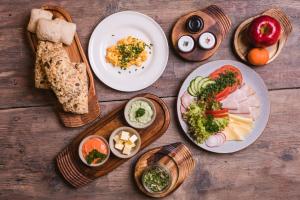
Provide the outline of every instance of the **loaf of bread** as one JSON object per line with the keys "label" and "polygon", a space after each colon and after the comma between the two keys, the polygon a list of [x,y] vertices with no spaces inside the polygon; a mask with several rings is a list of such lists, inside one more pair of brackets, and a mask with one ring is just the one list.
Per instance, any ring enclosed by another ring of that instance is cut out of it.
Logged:
{"label": "loaf of bread", "polygon": [[76,64],[72,63],[64,59],[60,59],[55,57],[48,61],[45,65],[45,72],[52,89],[56,95],[60,103],[62,104],[64,111],[79,114],[83,114],[88,113],[88,83],[86,71],[86,67],[84,63]]}
{"label": "loaf of bread", "polygon": [[47,77],[45,73],[44,66],[45,64],[49,63],[49,60],[54,58],[55,56],[55,59],[64,59],[70,62],[69,56],[63,47],[62,43],[54,43],[46,41],[39,41],[37,47],[36,57],[35,68],[35,86],[36,88],[45,89],[51,89],[50,85],[47,79]]}
{"label": "loaf of bread", "polygon": [[36,31],[37,37],[40,40],[49,41],[57,43],[61,42],[69,46],[72,42],[76,31],[76,24],[68,22],[64,20],[56,18],[55,20],[42,19],[38,20]]}
{"label": "loaf of bread", "polygon": [[53,16],[54,15],[50,12],[42,9],[32,9],[31,12],[30,20],[28,26],[27,25],[27,30],[33,33],[37,32],[36,31],[36,28],[38,20],[41,19],[46,19],[51,20]]}

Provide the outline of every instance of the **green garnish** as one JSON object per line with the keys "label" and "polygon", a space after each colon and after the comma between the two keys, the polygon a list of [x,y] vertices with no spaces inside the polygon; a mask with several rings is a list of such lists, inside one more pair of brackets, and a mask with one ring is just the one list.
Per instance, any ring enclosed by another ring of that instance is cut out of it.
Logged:
{"label": "green garnish", "polygon": [[228,118],[215,118],[211,115],[206,115],[205,111],[207,110],[208,106],[208,102],[203,101],[199,100],[198,102],[195,102],[190,105],[187,112],[186,112],[184,116],[186,119],[189,126],[189,132],[191,132],[197,143],[201,144],[202,143],[210,136],[215,133],[224,129],[228,124]]}
{"label": "green garnish", "polygon": [[142,117],[145,113],[145,109],[143,108],[139,108],[135,113],[135,117],[137,118]]}
{"label": "green garnish", "polygon": [[98,151],[99,150],[94,149],[85,157],[87,158],[85,158],[88,164],[90,164],[96,159],[98,159],[97,163],[99,163],[103,161],[107,156],[106,154],[103,154]]}
{"label": "green garnish", "polygon": [[161,167],[157,166],[153,166],[153,167],[149,169],[145,172],[143,173],[142,180],[146,188],[153,192],[160,192],[167,188],[170,183],[170,178],[169,174],[166,170]]}
{"label": "green garnish", "polygon": [[221,73],[218,78],[214,80],[216,82],[212,84],[211,84],[204,88],[200,94],[199,93],[199,97],[201,100],[212,99],[214,98],[214,96],[223,90],[227,87],[230,87],[237,83],[236,74],[237,73],[230,71],[225,71],[225,73]]}
{"label": "green garnish", "polygon": [[129,62],[134,59],[135,59],[145,50],[146,44],[142,42],[138,42],[134,44],[126,44],[118,45],[117,48],[121,55],[121,57],[119,58],[120,64],[121,62],[121,67],[126,67],[128,62]]}

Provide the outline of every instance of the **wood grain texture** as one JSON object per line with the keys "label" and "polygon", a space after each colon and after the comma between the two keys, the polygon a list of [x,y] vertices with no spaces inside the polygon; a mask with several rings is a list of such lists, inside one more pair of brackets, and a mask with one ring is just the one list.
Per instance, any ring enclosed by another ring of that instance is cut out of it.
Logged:
{"label": "wood grain texture", "polygon": [[[225,1],[191,0],[156,1],[146,0],[141,1],[137,0],[126,1],[110,0],[104,0],[98,1],[94,0],[80,1],[54,0],[50,3],[64,7],[72,16],[73,21],[77,24],[78,35],[86,54],[89,38],[95,26],[103,19],[107,16],[116,12],[126,10],[135,10],[148,15],[153,18],[161,25],[169,39],[171,30],[174,24],[179,17],[191,11],[204,8],[212,4],[219,5],[230,18],[232,22],[232,27],[227,36],[222,43],[218,51],[209,59],[200,63],[188,63],[181,59],[171,49],[168,64],[161,78],[142,92],[150,92],[162,97],[176,96],[180,86],[185,77],[194,69],[201,64],[214,60],[223,59],[237,59],[233,52],[232,45],[232,39],[234,31],[241,22],[250,17],[258,14],[272,7],[280,7],[283,11],[289,15],[294,29],[281,53],[277,59],[265,67],[255,69],[262,77],[265,81],[269,89],[274,89],[300,87],[300,78],[299,58],[300,47],[299,43],[300,37],[300,2],[296,0],[280,1],[282,0],[267,0],[263,1],[257,0],[250,1],[236,0]],[[44,4],[50,2],[45,0],[37,1],[29,1],[3,0],[0,4],[0,40],[1,44],[0,49],[0,82],[1,94],[6,94],[0,97],[0,108],[49,105],[55,103],[55,98],[51,97],[45,92],[41,92],[34,88],[33,70],[34,66],[31,51],[25,35],[25,28],[29,19],[30,11],[33,7],[37,8]],[[128,93],[115,91],[107,87],[103,84],[95,77],[96,91],[98,96],[101,101],[105,101],[127,99],[139,93]]]}
{"label": "wood grain texture", "polygon": [[[163,145],[180,141],[184,143],[191,151],[197,164],[194,171],[176,192],[164,199],[170,200],[181,199],[195,200],[202,199],[206,200],[215,199],[249,199],[278,200],[283,199],[296,200],[300,199],[300,136],[299,132],[300,128],[300,109],[299,104],[300,92],[299,88],[290,90],[270,91],[272,110],[267,128],[259,139],[246,149],[236,153],[224,155],[215,154],[199,149],[186,138],[178,124],[175,110],[176,98],[168,98],[164,99],[170,109],[171,117],[171,125],[165,134],[144,150]],[[149,199],[137,190],[133,179],[133,170],[135,162],[139,154],[109,174],[82,188],[76,190],[68,186],[60,176],[55,167],[54,157],[84,128],[73,129],[65,128],[58,122],[52,107],[35,107],[31,108],[21,108],[4,110],[0,110],[0,158],[0,199],[7,200],[12,198],[17,200],[38,199],[98,199],[107,200],[114,199],[118,200],[131,199]],[[102,103],[101,108],[105,116],[124,102],[116,101],[117,102]]]}

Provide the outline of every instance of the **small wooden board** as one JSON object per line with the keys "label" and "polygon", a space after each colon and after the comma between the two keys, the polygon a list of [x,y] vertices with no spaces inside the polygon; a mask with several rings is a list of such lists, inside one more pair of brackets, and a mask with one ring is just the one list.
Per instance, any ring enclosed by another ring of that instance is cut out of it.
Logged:
{"label": "small wooden board", "polygon": [[[126,121],[124,115],[124,110],[125,104],[124,104],[106,116],[102,118],[97,122],[87,129],[81,133],[60,153],[58,155],[56,159],[58,168],[61,173],[66,180],[73,186],[77,188],[83,186],[99,177],[103,176],[110,172],[125,162],[130,159],[122,159],[115,156],[111,153],[107,162],[101,166],[97,167],[90,167],[84,164],[80,159],[78,152],[79,145],[82,140],[86,137],[90,135],[100,135],[108,140],[112,132],[116,129],[123,126],[129,126]],[[137,129],[141,137],[141,146],[140,151],[144,148],[149,145],[161,136],[166,131],[169,126],[170,122],[170,115],[166,104],[158,97],[154,95],[150,94],[141,94],[140,97],[145,97],[151,100],[155,106],[156,110],[156,118],[153,124],[148,127],[144,129]]]}
{"label": "small wooden board", "polygon": [[[176,190],[183,182],[186,178],[193,170],[195,166],[195,162],[189,149],[183,144],[179,142],[180,143],[175,143],[168,145],[160,147],[154,148],[148,151],[141,156],[136,163],[134,175],[135,181],[139,189],[144,193],[149,196],[159,198],[164,197],[170,194]],[[170,186],[165,192],[159,193],[151,193],[146,190],[143,185],[142,180],[142,175],[144,170],[153,165],[160,165],[168,169],[172,178]]]}
{"label": "small wooden board", "polygon": [[[222,10],[222,9],[215,5],[212,5],[204,9],[192,12],[179,18],[173,27],[171,37],[173,47],[178,54],[180,56],[184,59],[190,61],[202,61],[209,58],[216,52],[229,30],[231,26],[231,22],[229,18]],[[196,15],[202,18],[204,22],[204,26],[202,30],[198,33],[192,34],[187,30],[185,24],[187,19],[194,15]],[[208,50],[201,49],[198,44],[199,36],[204,32],[209,32],[215,35],[216,39],[216,45],[212,49]],[[177,43],[180,37],[186,35],[191,36],[195,42],[195,47],[191,52],[185,53],[181,52],[178,48]]]}
{"label": "small wooden board", "polygon": [[280,40],[275,44],[266,48],[269,52],[269,59],[268,63],[272,62],[280,53],[288,37],[292,30],[292,25],[288,18],[288,17],[282,10],[278,9],[269,9],[261,14],[250,18],[241,23],[237,29],[236,29],[234,37],[234,45],[235,51],[239,58],[243,61],[249,64],[247,60],[247,55],[250,49],[255,47],[250,44],[247,33],[250,23],[256,18],[262,15],[268,15],[276,19],[280,22],[282,28]]}
{"label": "small wooden board", "polygon": [[[65,48],[72,62],[84,62],[87,68],[87,73],[89,81],[89,112],[83,115],[64,112],[60,104],[57,104],[58,112],[61,120],[66,127],[77,127],[85,125],[93,121],[100,116],[100,108],[96,94],[95,89],[93,75],[91,71],[89,63],[82,48],[78,35],[75,33],[74,39],[71,45],[69,46],[64,45],[64,49]],[[61,18],[69,22],[72,22],[70,15],[67,11],[60,7],[56,6],[45,5],[41,8],[53,13],[53,18]],[[26,30],[30,46],[35,54],[37,46],[38,41],[36,35]]]}

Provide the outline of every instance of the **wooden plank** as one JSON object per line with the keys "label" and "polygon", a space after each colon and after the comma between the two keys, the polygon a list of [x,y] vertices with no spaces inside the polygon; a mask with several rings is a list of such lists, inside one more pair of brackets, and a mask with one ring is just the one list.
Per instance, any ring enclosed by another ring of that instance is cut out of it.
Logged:
{"label": "wooden plank", "polygon": [[[287,199],[296,200],[300,199],[300,133],[300,109],[299,105],[300,89],[287,90],[271,91],[270,95],[272,107],[272,112],[267,128],[261,137],[253,144],[244,150],[233,154],[223,155],[209,153],[196,147],[183,134],[178,124],[175,110],[176,98],[165,98],[171,113],[171,124],[169,129],[162,137],[146,149],[181,141],[190,148],[196,161],[196,168],[192,174],[175,193],[165,199],[208,199],[253,199]],[[63,127],[60,123],[52,107],[33,107],[31,108],[23,108],[0,110],[0,193],[0,199],[93,199],[134,199],[149,199],[140,193],[134,184],[132,170],[137,156],[114,171],[83,188],[76,190],[68,186],[59,175],[55,168],[54,158],[83,128],[72,129]],[[104,115],[111,111],[123,102],[117,101],[101,104]]]}
{"label": "wooden plank", "polygon": [[[300,87],[300,72],[298,55],[300,51],[300,46],[298,45],[300,24],[300,2],[296,0],[283,1],[261,1],[257,0],[251,1],[219,1],[215,2],[207,1],[182,1],[178,0],[170,1],[141,1],[137,0],[129,1],[106,0],[100,1],[90,1],[87,3],[80,1],[68,1],[64,0],[60,1],[56,0],[51,2],[51,4],[56,4],[65,8],[69,11],[78,28],[78,35],[87,54],[88,41],[93,29],[97,23],[107,16],[118,11],[127,10],[135,10],[147,14],[156,20],[162,26],[168,38],[172,27],[178,17],[196,9],[201,9],[213,3],[217,3],[231,17],[232,23],[232,28],[215,55],[208,60],[200,63],[187,63],[175,55],[172,49],[170,51],[169,61],[166,70],[160,79],[150,87],[144,90],[144,92],[150,92],[162,97],[176,96],[180,86],[185,77],[194,69],[201,64],[209,61],[221,59],[237,59],[230,48],[232,43],[231,37],[239,23],[247,18],[262,12],[270,7],[270,5],[280,7],[290,16],[294,29],[281,53],[277,59],[268,66],[254,69],[263,77],[269,89],[287,88]],[[48,1],[21,1],[11,0],[9,1],[1,1],[0,8],[1,12],[0,35],[0,85],[1,96],[0,101],[0,108],[49,105],[55,103],[55,98],[49,98],[47,92],[38,90],[33,88],[33,57],[30,49],[25,37],[25,28],[28,21],[31,8],[40,6]],[[126,99],[138,93],[126,93],[113,90],[104,85],[96,78],[95,83],[98,97],[103,101]]]}

